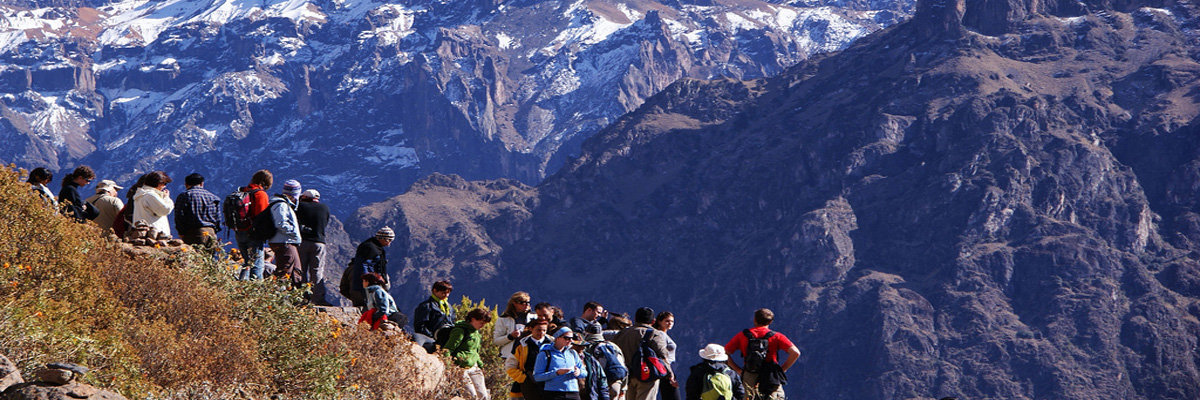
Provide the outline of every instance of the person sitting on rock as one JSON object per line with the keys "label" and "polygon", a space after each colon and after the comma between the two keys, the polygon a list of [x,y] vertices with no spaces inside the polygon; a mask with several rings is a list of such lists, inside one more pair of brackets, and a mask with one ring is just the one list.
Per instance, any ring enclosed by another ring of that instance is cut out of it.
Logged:
{"label": "person sitting on rock", "polygon": [[431,296],[416,307],[414,314],[414,341],[423,346],[430,352],[436,351],[434,340],[439,329],[448,329],[454,324],[455,316],[455,310],[449,303],[447,299],[453,288],[449,281],[442,281],[434,282],[431,289]]}
{"label": "person sitting on rock", "polygon": [[362,284],[366,291],[367,309],[358,322],[369,322],[372,330],[378,329],[384,321],[390,321],[398,327],[404,327],[407,323],[407,317],[399,311],[393,298],[383,286],[383,279],[378,273],[367,273],[362,276]]}

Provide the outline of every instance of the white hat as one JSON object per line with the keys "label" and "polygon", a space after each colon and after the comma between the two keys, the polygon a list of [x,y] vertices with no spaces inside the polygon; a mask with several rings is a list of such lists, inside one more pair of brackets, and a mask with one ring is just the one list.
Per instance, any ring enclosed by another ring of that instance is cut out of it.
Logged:
{"label": "white hat", "polygon": [[315,199],[319,199],[320,197],[320,193],[315,189],[306,189],[301,195],[301,197],[305,197]]}
{"label": "white hat", "polygon": [[723,346],[716,344],[709,344],[699,351],[700,357],[706,360],[721,362],[727,361],[728,357]]}
{"label": "white hat", "polygon": [[107,191],[108,189],[119,190],[125,189],[122,187],[117,185],[114,181],[110,180],[101,180],[97,185],[96,189],[98,193],[102,191]]}

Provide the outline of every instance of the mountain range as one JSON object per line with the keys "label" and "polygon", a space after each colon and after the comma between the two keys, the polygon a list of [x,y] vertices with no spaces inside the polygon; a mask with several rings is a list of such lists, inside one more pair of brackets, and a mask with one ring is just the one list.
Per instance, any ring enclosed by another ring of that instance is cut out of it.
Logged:
{"label": "mountain range", "polygon": [[787,388],[792,398],[1200,399],[1200,213],[1200,129],[1200,13],[1191,1],[921,0],[912,19],[860,39],[842,51],[810,58],[772,78],[681,80],[669,86],[583,143],[580,154],[535,187],[512,179],[475,181],[436,173],[415,183],[407,193],[363,208],[347,221],[351,230],[384,224],[396,225],[408,257],[402,269],[393,272],[393,292],[402,303],[420,300],[431,281],[451,277],[464,290],[500,300],[519,289],[570,307],[594,299],[619,312],[643,306],[674,311],[681,363],[686,367],[703,343],[723,343],[750,323],[754,308],[769,307],[777,313],[773,329],[787,334],[804,352]]}

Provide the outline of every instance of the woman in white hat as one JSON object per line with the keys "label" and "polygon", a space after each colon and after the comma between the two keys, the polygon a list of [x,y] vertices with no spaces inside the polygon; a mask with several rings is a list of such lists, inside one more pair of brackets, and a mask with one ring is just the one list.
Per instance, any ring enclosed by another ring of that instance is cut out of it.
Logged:
{"label": "woman in white hat", "polygon": [[705,393],[711,392],[709,396],[703,396],[703,398],[714,398],[711,396],[716,394],[716,398],[724,400],[740,400],[745,398],[745,391],[739,376],[724,363],[729,359],[724,347],[718,344],[708,344],[698,352],[703,361],[691,367],[689,377],[686,383],[686,400],[700,400]]}

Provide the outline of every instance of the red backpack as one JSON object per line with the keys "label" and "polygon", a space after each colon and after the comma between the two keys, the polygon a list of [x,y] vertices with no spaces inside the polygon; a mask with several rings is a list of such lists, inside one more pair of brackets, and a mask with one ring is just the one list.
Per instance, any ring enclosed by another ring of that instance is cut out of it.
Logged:
{"label": "red backpack", "polygon": [[222,203],[222,211],[225,218],[226,226],[231,227],[237,231],[246,231],[251,228],[253,221],[253,216],[250,214],[254,196],[256,192],[262,191],[262,189],[256,189],[245,191],[240,189],[226,196]]}
{"label": "red backpack", "polygon": [[638,348],[636,356],[640,364],[640,372],[638,379],[643,382],[653,382],[663,378],[667,377],[667,370],[664,362],[661,360],[651,344],[651,338],[654,333],[654,329],[648,329],[642,338]]}

